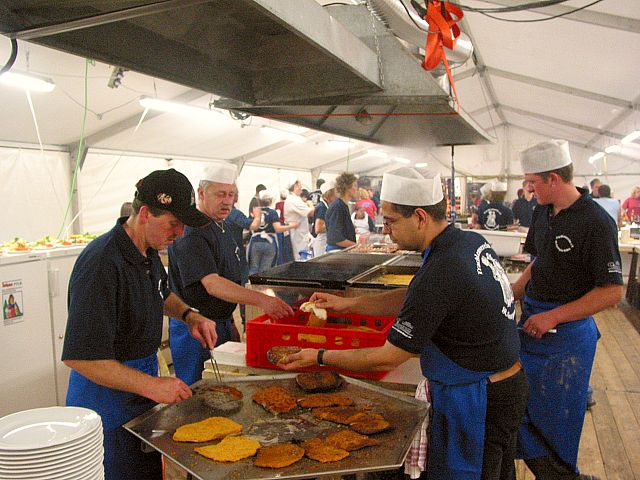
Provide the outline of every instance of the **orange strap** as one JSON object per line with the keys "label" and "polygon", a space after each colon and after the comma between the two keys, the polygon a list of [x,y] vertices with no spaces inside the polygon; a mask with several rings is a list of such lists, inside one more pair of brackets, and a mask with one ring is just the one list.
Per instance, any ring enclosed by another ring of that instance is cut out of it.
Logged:
{"label": "orange strap", "polygon": [[461,9],[444,1],[437,0],[433,0],[429,2],[425,19],[429,25],[429,30],[425,49],[426,49],[425,57],[422,65],[425,70],[432,70],[438,66],[442,60],[456,99],[456,107],[459,112],[459,104],[457,92],[455,86],[449,65],[444,50],[444,46],[452,50],[455,46],[458,38],[460,34],[460,30],[457,24],[463,17],[463,13]]}

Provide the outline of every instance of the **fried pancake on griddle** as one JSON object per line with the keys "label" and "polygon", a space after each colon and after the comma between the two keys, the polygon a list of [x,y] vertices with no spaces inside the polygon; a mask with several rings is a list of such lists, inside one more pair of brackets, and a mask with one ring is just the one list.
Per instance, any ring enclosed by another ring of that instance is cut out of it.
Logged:
{"label": "fried pancake on griddle", "polygon": [[235,388],[227,385],[211,385],[202,388],[198,391],[197,395],[203,402],[207,406],[215,410],[219,410],[222,412],[232,412],[235,410],[239,410],[242,406],[242,401],[243,396],[242,392]]}
{"label": "fried pancake on griddle", "polygon": [[334,390],[342,384],[342,379],[337,373],[328,371],[320,371],[318,372],[314,372],[302,373],[296,376],[296,382],[300,388],[307,392],[318,392]]}
{"label": "fried pancake on griddle", "polygon": [[298,399],[298,405],[304,408],[329,407],[332,406],[349,406],[354,403],[352,399],[340,394],[322,393],[316,393],[303,396]]}
{"label": "fried pancake on griddle", "polygon": [[362,407],[348,406],[346,407],[321,407],[313,409],[312,412],[313,416],[320,419],[330,421],[341,424],[348,425],[367,415],[367,410]]}
{"label": "fried pancake on griddle", "polygon": [[281,468],[289,466],[297,462],[304,456],[305,452],[304,448],[291,443],[285,443],[267,446],[260,448],[254,461],[254,466],[269,468]]}
{"label": "fried pancake on griddle", "polygon": [[277,386],[273,386],[261,389],[260,389],[252,396],[252,400],[262,406],[268,411],[275,413],[279,413],[288,412],[296,408],[297,404],[296,400],[288,391],[281,387]]}
{"label": "fried pancake on griddle", "polygon": [[378,433],[387,430],[391,427],[390,423],[379,413],[367,413],[367,414],[359,418],[355,421],[349,424],[350,428],[356,432],[367,435]]}
{"label": "fried pancake on griddle", "polygon": [[269,362],[275,365],[279,364],[287,355],[297,353],[301,351],[301,347],[297,346],[275,346],[270,348],[267,352],[267,358]]}
{"label": "fried pancake on griddle", "polygon": [[173,440],[179,442],[204,442],[222,438],[228,435],[241,433],[243,426],[225,417],[210,417],[202,421],[183,425],[176,430],[173,436]]}
{"label": "fried pancake on griddle", "polygon": [[326,442],[334,447],[350,451],[358,450],[368,446],[372,446],[379,445],[381,441],[367,437],[369,436],[359,434],[349,429],[345,429],[331,434],[326,438]]}
{"label": "fried pancake on griddle", "polygon": [[260,447],[260,443],[253,439],[243,436],[227,436],[222,441],[215,445],[210,445],[203,447],[198,447],[194,449],[199,454],[218,462],[235,462],[255,455]]}
{"label": "fried pancake on griddle", "polygon": [[338,461],[349,456],[349,452],[343,449],[337,448],[325,442],[318,438],[314,438],[303,443],[302,445],[305,451],[305,455],[309,458],[317,461],[323,463],[333,462]]}

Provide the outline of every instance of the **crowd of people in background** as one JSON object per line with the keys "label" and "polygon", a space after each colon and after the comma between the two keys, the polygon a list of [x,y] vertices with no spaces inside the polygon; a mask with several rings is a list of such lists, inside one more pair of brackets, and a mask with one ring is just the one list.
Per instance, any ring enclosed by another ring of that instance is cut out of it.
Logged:
{"label": "crowd of people in background", "polygon": [[[534,210],[538,203],[534,191],[525,179],[517,192],[517,198],[511,203],[505,201],[507,189],[507,183],[497,181],[486,183],[477,191],[472,191],[470,195],[470,228],[493,230],[511,230],[521,227],[530,228]],[[640,186],[633,187],[629,197],[621,203],[619,199],[613,198],[611,187],[602,183],[600,179],[595,178],[590,181],[588,188],[584,187],[585,191],[589,192],[594,201],[599,205],[611,216],[618,228],[625,224],[640,223]]]}

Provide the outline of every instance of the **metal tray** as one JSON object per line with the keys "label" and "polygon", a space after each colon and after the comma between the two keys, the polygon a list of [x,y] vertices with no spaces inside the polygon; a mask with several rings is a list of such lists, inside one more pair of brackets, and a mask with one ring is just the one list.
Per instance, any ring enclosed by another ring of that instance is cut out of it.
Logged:
{"label": "metal tray", "polygon": [[358,288],[384,288],[389,289],[406,287],[406,285],[390,283],[374,282],[374,280],[386,274],[415,275],[420,266],[383,265],[374,267],[359,275],[348,280],[351,287]]}
{"label": "metal tray", "polygon": [[275,267],[255,275],[250,276],[251,284],[283,285],[343,290],[347,284],[347,280],[367,270],[371,265],[363,265],[353,264],[345,261],[338,265],[315,262],[291,262],[281,265]]}
{"label": "metal tray", "polygon": [[412,253],[401,255],[397,255],[394,259],[387,263],[387,265],[408,266],[415,267],[419,268],[422,264],[423,259],[421,254],[418,252],[414,252],[416,253]]}
{"label": "metal tray", "polygon": [[[352,452],[348,457],[338,462],[322,464],[305,457],[294,465],[280,469],[269,469],[254,467],[252,458],[233,463],[219,463],[206,459],[195,452],[194,447],[215,443],[179,443],[172,440],[173,432],[181,425],[202,420],[210,416],[224,416],[203,404],[197,392],[202,386],[212,383],[210,379],[202,380],[193,385],[194,397],[179,404],[168,406],[159,405],[124,425],[126,429],[186,470],[195,478],[201,480],[224,479],[235,480],[308,478],[368,471],[391,470],[402,465],[415,434],[427,414],[428,405],[405,395],[347,377],[342,377],[343,383],[338,391],[354,399],[357,405],[369,405],[373,411],[382,413],[393,426],[392,430],[373,435],[381,441],[380,445]],[[282,386],[295,395],[305,394],[295,383],[295,373],[275,376],[243,377],[224,381],[239,389],[244,395],[242,406],[240,410],[227,416],[245,427],[242,433],[256,439],[263,445],[291,441],[297,441],[324,435],[345,428],[332,423],[315,419],[306,409],[297,408],[290,413],[273,415],[250,399],[257,389],[275,385]]]}
{"label": "metal tray", "polygon": [[385,263],[393,260],[398,256],[394,254],[372,253],[351,253],[343,251],[334,251],[311,259],[306,263],[318,263],[334,265],[340,265],[349,264],[366,266],[367,268]]}

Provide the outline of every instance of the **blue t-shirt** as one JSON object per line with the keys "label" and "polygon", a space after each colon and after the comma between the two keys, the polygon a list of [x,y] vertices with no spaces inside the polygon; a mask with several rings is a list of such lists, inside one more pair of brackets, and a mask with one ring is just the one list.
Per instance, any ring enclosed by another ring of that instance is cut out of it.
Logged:
{"label": "blue t-shirt", "polygon": [[530,227],[532,222],[534,208],[537,206],[537,200],[533,197],[530,202],[525,199],[527,198],[518,198],[514,203],[512,207],[513,217],[519,221],[520,226],[526,227]]}
{"label": "blue t-shirt", "polygon": [[324,199],[322,199],[317,205],[315,209],[311,230],[311,234],[315,237],[317,237],[317,233],[315,231],[315,221],[318,219],[325,221],[327,210],[328,212],[328,206]]}
{"label": "blue t-shirt", "polygon": [[483,229],[492,230],[506,230],[508,225],[513,224],[513,214],[510,208],[501,203],[495,202],[490,202],[492,203],[480,204],[478,211],[478,221]]}
{"label": "blue t-shirt", "polygon": [[68,298],[68,315],[62,360],[114,360],[123,361],[144,358],[156,352],[161,341],[164,301],[170,294],[167,284],[167,275],[156,250],[148,248],[146,257],[141,254],[122,226],[127,217],[119,219],[113,228],[87,245],[76,261],[70,278]]}
{"label": "blue t-shirt", "polygon": [[336,244],[344,240],[356,241],[356,237],[355,228],[351,220],[349,208],[342,199],[337,199],[330,204],[325,217],[327,233],[327,246],[337,246]]}
{"label": "blue t-shirt", "polygon": [[450,359],[464,368],[474,371],[502,371],[512,366],[518,358],[520,343],[515,322],[515,302],[508,278],[501,265],[497,255],[483,237],[474,232],[462,231],[450,225],[432,241],[430,252],[410,284],[400,313],[388,336],[390,343],[406,351],[417,354],[421,353],[430,340]]}
{"label": "blue t-shirt", "polygon": [[262,207],[261,217],[261,221],[256,233],[262,233],[260,232],[271,233],[276,233],[272,223],[276,222],[280,222],[278,213],[274,210],[268,207]]}
{"label": "blue t-shirt", "polygon": [[569,207],[562,210],[556,216],[552,215],[553,205],[538,205],[534,211],[533,220],[524,245],[524,250],[536,257],[531,272],[531,278],[526,288],[526,294],[530,297],[543,302],[564,304],[576,300],[594,288],[614,284],[623,284],[620,253],[618,248],[617,229],[611,217],[593,201],[586,190],[578,188],[582,196]]}
{"label": "blue t-shirt", "polygon": [[216,274],[237,284],[241,284],[241,253],[233,238],[226,222],[214,222],[209,225],[201,228],[185,227],[184,236],[175,241],[169,248],[169,285],[186,303],[200,310],[203,315],[211,319],[230,319],[237,304],[227,302],[208,293],[200,281],[209,274]]}

